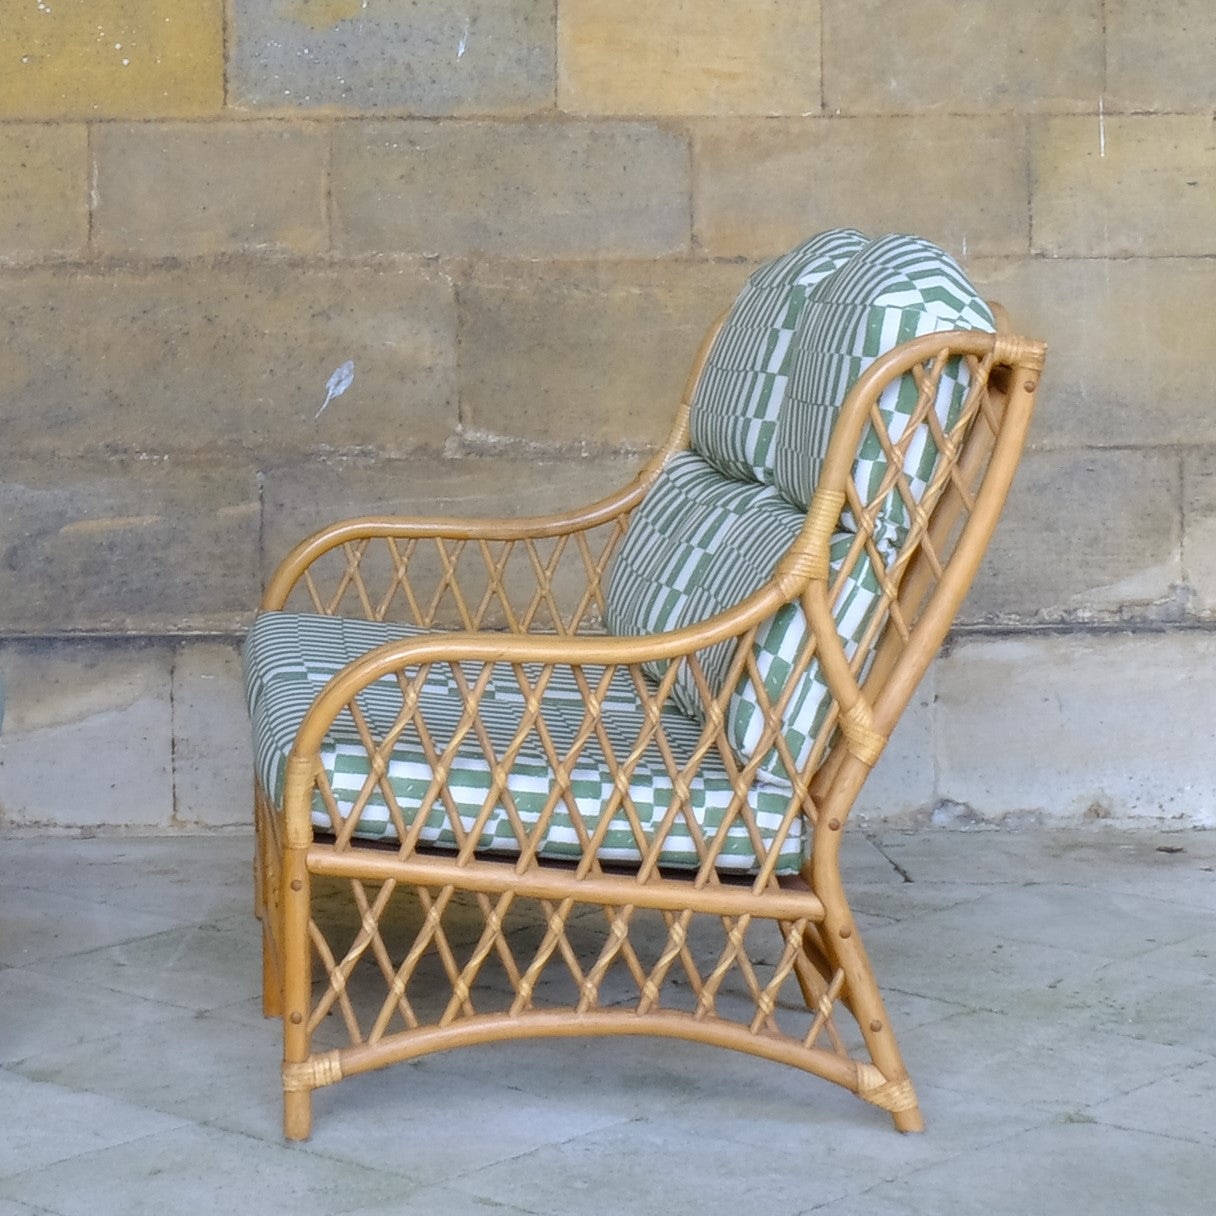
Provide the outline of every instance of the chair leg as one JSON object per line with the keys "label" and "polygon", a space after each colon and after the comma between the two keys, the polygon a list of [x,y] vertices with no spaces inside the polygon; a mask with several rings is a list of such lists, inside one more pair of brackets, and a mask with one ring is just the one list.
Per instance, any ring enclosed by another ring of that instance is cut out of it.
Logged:
{"label": "chair leg", "polygon": [[294,1066],[304,1066],[311,1056],[311,1036],[308,1025],[311,985],[311,946],[308,934],[311,898],[305,848],[288,846],[283,860],[280,916],[283,969],[282,1008],[284,1043],[284,1134],[290,1140],[305,1140],[311,1135],[311,1087],[288,1076],[298,1071]]}
{"label": "chair leg", "polygon": [[268,1018],[282,1018],[282,981],[276,959],[270,927],[264,920],[262,928],[262,983],[263,1015]]}
{"label": "chair leg", "polygon": [[263,811],[255,791],[254,909],[255,915],[261,923],[262,937],[262,984],[263,1012],[265,1017],[282,1017],[282,978],[274,944],[281,939],[281,924],[278,915],[279,899],[273,883],[273,871],[270,864],[269,848],[263,818]]}
{"label": "chair leg", "polygon": [[302,1141],[310,1139],[312,1122],[312,1094],[310,1090],[286,1091],[284,1097],[284,1133],[287,1140]]}
{"label": "chair leg", "polygon": [[915,1092],[862,944],[855,934],[842,946],[841,953],[851,999],[850,1007],[856,1019],[874,1067],[875,1084],[861,1089],[860,1096],[888,1111],[891,1115],[896,1129],[902,1132],[919,1132],[924,1130],[924,1121]]}

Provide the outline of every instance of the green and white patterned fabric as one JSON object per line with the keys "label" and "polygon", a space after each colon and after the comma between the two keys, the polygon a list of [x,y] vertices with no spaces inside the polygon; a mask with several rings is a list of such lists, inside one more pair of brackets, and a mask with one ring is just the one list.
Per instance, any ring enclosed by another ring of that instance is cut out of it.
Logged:
{"label": "green and white patterned fabric", "polygon": [[[773,487],[728,480],[696,453],[681,453],[671,460],[633,518],[614,567],[604,623],[610,632],[634,637],[697,623],[734,606],[765,584],[803,525],[805,513],[785,501]],[[809,628],[800,605],[788,605],[762,626],[754,645],[767,696],[776,701],[809,638]],[[814,660],[799,680],[785,714],[785,738],[795,760],[805,760],[827,710],[828,692]],[[862,555],[847,577],[834,606],[837,627],[851,658],[877,605],[879,586],[868,556]],[[727,734],[739,760],[746,761],[754,752],[764,727],[755,691],[745,675],[727,705]],[[734,646],[728,641],[698,652],[706,682],[716,696],[723,689]],[[672,688],[672,701],[698,724],[705,722],[705,707],[692,675],[683,664]],[[838,576],[855,537],[843,531],[832,538],[831,576]],[[787,775],[773,749],[760,765],[759,776],[788,790]],[[658,682],[668,666],[665,660],[643,665],[648,675]]]}
{"label": "green and white patterned fabric", "polygon": [[[764,584],[802,525],[843,402],[856,379],[878,356],[919,334],[959,328],[995,329],[990,311],[949,256],[918,237],[890,236],[868,243],[857,232],[827,232],[756,272],[726,321],[713,352],[742,350],[761,357],[732,359],[752,371],[716,377],[694,395],[691,425],[694,452],[673,458],[633,517],[609,583],[605,619],[610,631],[633,636],[695,624],[743,599]],[[754,648],[768,696],[775,700],[810,640],[802,608],[790,604],[762,627]],[[850,658],[855,654],[880,599],[880,583],[868,556],[861,556],[838,593],[835,610],[838,631]],[[796,762],[805,761],[830,701],[815,661],[798,681],[783,716],[783,735]],[[727,732],[741,762],[750,759],[764,728],[755,690],[745,676],[729,700]],[[910,374],[884,392],[879,404],[893,442],[901,437],[918,399]],[[908,528],[907,509],[896,491],[890,492],[879,515],[875,532],[878,550],[893,558]],[[888,471],[881,445],[872,429],[865,434],[854,471],[863,500],[871,499]],[[956,359],[942,377],[935,411],[944,425],[953,422],[967,392],[968,370]],[[932,476],[937,448],[920,435],[909,449],[904,472],[918,497]],[[719,693],[732,656],[728,644],[700,655],[712,691]],[[857,525],[846,511],[831,547],[832,574],[838,575]],[[680,678],[672,696],[685,712],[703,721],[704,708],[691,680]],[[788,775],[772,750],[758,768],[761,780],[783,786]],[[761,490],[771,486],[782,495],[790,511]],[[649,672],[657,680],[666,665],[654,664]],[[774,289],[785,283],[784,302]]]}
{"label": "green and white patterned fabric", "polygon": [[731,309],[709,353],[692,401],[691,445],[726,476],[769,483],[773,482],[772,449],[788,376],[788,355],[794,331],[812,286],[840,268],[867,243],[863,234],[851,229],[835,229],[817,235],[752,273]]}
{"label": "green and white patterned fabric", "polygon": [[[753,645],[767,700],[774,702],[781,696],[812,639],[809,623],[799,603],[787,604],[760,627]],[[782,717],[782,735],[798,770],[805,764],[830,706],[830,692],[814,657],[797,681]],[[863,551],[842,581],[833,609],[836,627],[847,657],[853,659],[878,607],[881,589],[869,555]],[[727,707],[727,730],[731,745],[741,760],[753,756],[762,737],[764,720],[755,687],[745,678],[738,683]],[[834,585],[857,538],[851,531],[836,532],[830,540],[830,585]],[[779,789],[789,788],[787,771],[775,747],[769,749],[757,769],[760,779]]]}
{"label": "green and white patterned fabric", "polygon": [[[851,386],[874,360],[903,342],[928,333],[960,329],[996,330],[991,312],[951,257],[924,240],[895,234],[870,243],[839,270],[814,285],[799,319],[789,362],[789,382],[774,442],[773,482],[790,501],[805,508],[812,498],[839,410]],[[906,375],[883,392],[878,405],[891,439],[898,442],[917,403],[918,391],[911,375]],[[887,461],[872,427],[863,437],[855,468],[855,481],[862,501],[870,502],[888,471]],[[942,378],[934,409],[945,426],[954,421],[966,395],[970,375],[962,360],[953,360]],[[899,548],[909,523],[905,504],[893,490],[879,516],[876,541],[891,554]],[[911,446],[903,469],[918,499],[930,479],[938,452],[924,431]]]}
{"label": "green and white patterned fabric", "polygon": [[[696,624],[734,605],[765,584],[803,525],[804,513],[786,502],[773,487],[728,479],[696,452],[674,455],[634,515],[613,568],[606,597],[605,626],[611,634],[642,636]],[[691,674],[682,666],[671,694],[678,707],[699,722],[704,722],[704,706]],[[711,689],[719,693],[732,655],[730,642],[702,651],[699,656]],[[643,665],[648,675],[658,682],[668,666],[665,660]]]}
{"label": "green and white patterned fabric", "polygon": [[[264,789],[279,804],[283,793],[287,757],[301,722],[323,685],[347,663],[380,644],[422,632],[410,627],[271,611],[258,616],[245,646],[246,689],[254,728],[255,765]],[[342,711],[325,741],[320,758],[343,814],[351,811],[368,778],[369,759],[349,711]],[[525,741],[507,779],[510,799],[524,825],[535,826],[552,789],[555,776],[535,735]],[[394,747],[386,776],[408,824],[424,801],[434,776],[415,730],[407,727]],[[446,786],[465,830],[471,829],[490,792],[489,765],[474,736],[460,743]],[[481,721],[499,756],[505,752],[518,732],[524,701],[511,666],[499,664],[481,702]],[[571,788],[588,833],[594,831],[614,788],[614,774],[593,736],[572,769]],[[733,793],[720,760],[711,752],[691,780],[689,816],[708,839],[725,820]],[[543,719],[557,750],[568,755],[583,719],[583,700],[568,670],[557,669],[543,695]],[[633,773],[629,794],[646,830],[656,827],[673,802],[672,780],[657,747],[652,744]],[[617,758],[629,754],[645,721],[644,710],[626,671],[615,674],[601,723]],[[423,716],[435,747],[442,751],[450,741],[464,705],[447,666],[432,667],[421,697]],[[388,731],[403,706],[400,686],[388,677],[360,692],[357,703],[377,737]],[[567,804],[560,802],[540,845],[543,857],[575,859],[582,854]],[[757,786],[748,797],[758,828],[769,839],[776,837],[789,802],[787,794]],[[500,793],[477,846],[486,853],[518,854],[519,846]],[[755,851],[744,825],[736,820],[729,825],[717,869],[738,872],[755,870]],[[679,815],[660,859],[665,866],[695,868],[702,863],[693,832]],[[611,861],[636,862],[641,851],[623,812],[615,814],[599,856]],[[663,709],[663,724],[678,763],[686,763],[699,738],[699,728],[673,708]],[[359,818],[358,837],[396,839],[396,831],[383,796],[377,791]],[[429,812],[420,839],[427,845],[456,848],[457,838],[441,799]],[[793,872],[804,859],[804,834],[798,820],[779,850],[779,872]],[[319,797],[314,804],[313,824],[321,830],[332,827]],[[586,677],[595,684],[603,669],[585,668]],[[528,680],[535,682],[540,670],[525,664]],[[480,669],[471,663],[465,670],[470,681]]]}

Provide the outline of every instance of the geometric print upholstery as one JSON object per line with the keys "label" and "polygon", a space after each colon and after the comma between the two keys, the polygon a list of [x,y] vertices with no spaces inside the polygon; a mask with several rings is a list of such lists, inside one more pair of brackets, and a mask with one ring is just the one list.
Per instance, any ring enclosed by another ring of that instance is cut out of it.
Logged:
{"label": "geometric print upholstery", "polygon": [[[871,363],[901,343],[924,334],[955,329],[996,330],[992,313],[952,258],[928,242],[915,237],[892,235],[870,243],[838,270],[813,286],[801,314],[791,349],[788,386],[777,427],[773,456],[773,483],[792,502],[805,508],[813,495],[835,421],[848,390]],[[877,405],[892,442],[899,441],[918,401],[918,389],[911,374],[906,374],[886,388]],[[876,432],[870,426],[863,435],[853,472],[861,501],[870,502],[890,470]],[[934,407],[943,427],[957,419],[971,380],[965,361],[956,358],[945,368]],[[892,557],[902,541],[910,522],[903,499],[894,488],[879,512],[876,543]],[[931,479],[938,452],[923,429],[907,452],[903,470],[917,499]]]}
{"label": "geometric print upholstery", "polygon": [[[639,636],[671,631],[703,620],[738,603],[767,582],[776,565],[802,527],[806,515],[786,502],[773,487],[727,478],[697,453],[681,452],[671,458],[631,519],[606,588],[605,626],[612,635]],[[671,696],[683,711],[700,723],[704,721],[704,708],[694,680],[686,668],[679,673]],[[715,693],[719,692],[731,657],[729,641],[699,654],[709,684]],[[668,660],[645,663],[642,669],[657,682],[667,669]]]}
{"label": "geometric print upholstery", "polygon": [[[303,719],[323,685],[345,665],[383,643],[428,632],[411,626],[282,612],[263,612],[256,618],[244,648],[246,687],[253,727],[256,771],[267,794],[281,806],[288,754]],[[369,758],[349,710],[342,710],[322,745],[321,761],[341,813],[349,814],[369,779]],[[513,761],[506,784],[510,804],[527,831],[535,827],[553,787],[552,767],[533,731]],[[470,731],[456,752],[445,786],[465,831],[471,829],[491,790],[490,769],[475,732]],[[412,724],[403,731],[389,758],[386,777],[407,826],[412,825],[434,776]],[[615,786],[615,774],[594,731],[570,768],[571,791],[586,831],[594,832]],[[505,755],[516,735],[525,701],[511,664],[497,664],[480,705],[479,718],[499,758]],[[734,793],[720,757],[712,750],[689,780],[688,813],[701,830],[701,849],[723,821]],[[541,715],[554,748],[565,756],[573,749],[584,714],[583,698],[569,670],[558,667],[544,690]],[[632,774],[628,796],[645,832],[662,820],[674,798],[672,777],[653,740]],[[451,740],[463,712],[463,701],[447,664],[433,665],[421,694],[421,712],[434,746],[441,754]],[[600,723],[617,758],[629,754],[647,719],[628,672],[616,671]],[[400,685],[391,675],[362,690],[357,701],[375,737],[383,738],[403,708]],[[582,852],[565,799],[559,801],[539,845],[541,856],[577,860]],[[734,816],[715,866],[720,871],[745,873],[757,869],[756,849],[740,816]],[[760,836],[771,841],[779,830],[789,803],[788,793],[756,786],[747,796]],[[521,848],[500,794],[478,842],[479,852],[517,855]],[[678,868],[697,868],[704,859],[682,813],[667,837],[659,863]],[[637,862],[642,852],[624,811],[616,811],[598,855],[604,861]],[[669,705],[662,710],[663,729],[678,766],[688,765],[700,730]],[[363,838],[396,840],[396,829],[383,793],[377,788],[362,813],[354,835]],[[455,849],[459,843],[442,796],[429,807],[420,838],[422,844]],[[777,872],[795,872],[806,858],[800,816],[779,847]],[[311,821],[321,831],[333,830],[328,811],[317,795]],[[586,667],[583,675],[594,687],[603,669]],[[541,668],[525,663],[525,674],[534,687]],[[465,678],[476,680],[481,666],[469,664]]]}
{"label": "geometric print upholstery", "polygon": [[[615,563],[608,592],[605,625],[611,634],[637,637],[701,622],[735,605],[765,584],[804,524],[805,513],[789,504],[770,486],[730,481],[695,453],[674,455],[633,517]],[[809,641],[809,629],[800,605],[788,605],[762,625],[753,647],[767,697],[776,701]],[[798,681],[784,715],[785,739],[795,760],[805,759],[826,712],[829,692],[814,660]],[[867,555],[862,554],[841,587],[834,608],[838,631],[851,658],[870,621],[880,588]],[[726,730],[733,750],[742,763],[752,756],[763,729],[763,715],[751,680],[744,673],[728,704]],[[715,695],[721,692],[734,651],[729,640],[697,653],[707,684]],[[672,687],[671,700],[696,723],[705,722],[705,708],[692,676],[683,665]],[[788,788],[786,773],[774,749],[760,764],[759,778]],[[842,532],[830,544],[833,583],[853,543],[852,533]],[[668,667],[667,659],[643,664],[645,673],[657,682]]]}
{"label": "geometric print upholstery", "polygon": [[[691,451],[671,457],[631,519],[608,582],[604,623],[613,634],[641,635],[699,623],[762,587],[803,524],[842,404],[856,379],[875,359],[912,337],[953,329],[996,330],[990,310],[949,255],[920,238],[892,235],[871,242],[853,230],[834,230],[811,239],[753,274],[728,316],[692,398]],[[768,697],[775,701],[810,637],[800,605],[787,605],[762,626],[754,648]],[[871,621],[881,588],[867,551],[853,561],[834,602],[838,631],[851,658]],[[794,760],[804,761],[827,710],[828,692],[813,660],[787,701],[782,730]],[[740,760],[750,759],[764,726],[756,692],[745,675],[727,705],[727,735]],[[910,373],[887,387],[877,403],[891,442],[899,442],[916,407],[920,391]],[[894,486],[880,506],[874,532],[875,548],[888,562],[896,555],[910,524],[906,503]],[[866,427],[853,471],[861,501],[870,503],[890,470],[876,431]],[[934,409],[944,428],[954,424],[966,398],[970,377],[965,361],[954,358],[941,375]],[[918,500],[932,478],[938,452],[923,427],[907,450],[903,472]],[[727,642],[699,655],[709,687],[718,694],[733,655]],[[851,547],[857,524],[847,509],[830,547],[833,584]],[[671,698],[699,723],[705,714],[692,677],[679,674]],[[758,768],[761,781],[784,785],[787,774],[773,751]],[[662,678],[665,661],[645,667],[652,679]]]}
{"label": "geometric print upholstery", "polygon": [[788,375],[788,355],[794,330],[811,288],[843,265],[868,242],[862,234],[849,228],[824,231],[756,270],[747,280],[713,343],[691,401],[691,447],[728,477],[772,483],[772,448]]}
{"label": "geometric print upholstery", "polygon": [[[788,603],[761,625],[752,648],[769,703],[775,703],[789,684],[796,665],[814,639],[800,602]],[[782,734],[797,769],[804,767],[830,705],[830,692],[815,657],[803,673],[797,678],[782,716]],[[862,551],[841,581],[833,608],[836,629],[848,659],[853,659],[870,625],[882,591],[868,552]],[[727,733],[733,751],[742,762],[750,759],[756,751],[767,721],[751,679],[740,679],[727,706]],[[845,529],[831,537],[829,586],[835,587],[857,537]],[[789,775],[774,746],[759,763],[757,774],[774,788],[789,789]]]}

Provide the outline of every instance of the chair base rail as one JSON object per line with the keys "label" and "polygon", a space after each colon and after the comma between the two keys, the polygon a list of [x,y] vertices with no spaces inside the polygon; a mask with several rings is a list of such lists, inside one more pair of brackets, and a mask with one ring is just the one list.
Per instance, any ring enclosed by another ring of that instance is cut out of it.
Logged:
{"label": "chair base rail", "polygon": [[578,902],[607,906],[630,906],[731,916],[755,914],[760,906],[766,918],[790,921],[805,919],[820,923],[824,918],[823,903],[811,892],[773,887],[760,893],[745,885],[728,883],[696,885],[691,874],[686,877],[659,876],[642,883],[634,876],[607,874],[583,875],[553,867],[519,870],[510,861],[460,861],[445,856],[415,854],[405,859],[391,853],[366,850],[337,850],[333,845],[315,844],[307,852],[308,870],[321,876],[398,882],[432,888],[451,887],[488,894],[511,892],[525,898],[545,900],[576,898]]}

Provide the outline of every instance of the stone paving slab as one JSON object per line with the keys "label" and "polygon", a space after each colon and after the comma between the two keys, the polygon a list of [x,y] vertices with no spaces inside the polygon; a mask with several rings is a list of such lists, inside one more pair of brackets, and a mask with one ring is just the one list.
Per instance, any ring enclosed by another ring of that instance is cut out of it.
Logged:
{"label": "stone paving slab", "polygon": [[1206,1216],[1211,1210],[1212,1156],[1206,1147],[1092,1123],[1060,1121],[1028,1131],[959,1161],[948,1162],[878,1186],[844,1203],[814,1209],[824,1216],[962,1216],[1075,1216],[1079,1213],[1161,1212],[1176,1216]]}
{"label": "stone paving slab", "polygon": [[[249,910],[249,837],[0,837],[0,944],[0,1109],[21,1111],[0,1148],[0,1216],[165,1212],[426,1213],[580,1214],[766,1210],[847,1216],[1158,1211],[1180,1216],[1209,1211],[1216,1131],[1216,1057],[1205,1012],[1215,1006],[1216,833],[1122,832],[1098,823],[1082,831],[878,831],[845,837],[845,874],[856,878],[858,917],[920,1095],[928,1131],[900,1138],[879,1111],[803,1072],[693,1044],[648,1039],[535,1041],[464,1049],[344,1081],[317,1093],[314,1138],[288,1147],[281,1138],[280,1027],[260,1016],[258,930]],[[392,932],[399,938],[417,922],[406,912]]]}
{"label": "stone paving slab", "polygon": [[234,1212],[256,1210],[265,1216],[299,1216],[300,1212],[340,1213],[363,1201],[402,1198],[405,1190],[399,1177],[331,1161],[323,1157],[201,1126],[187,1126],[107,1150],[86,1154],[41,1170],[26,1171],[0,1183],[0,1198],[9,1197],[67,1216],[162,1216],[166,1212],[183,1210],[185,1200],[194,1216],[230,1216]]}

